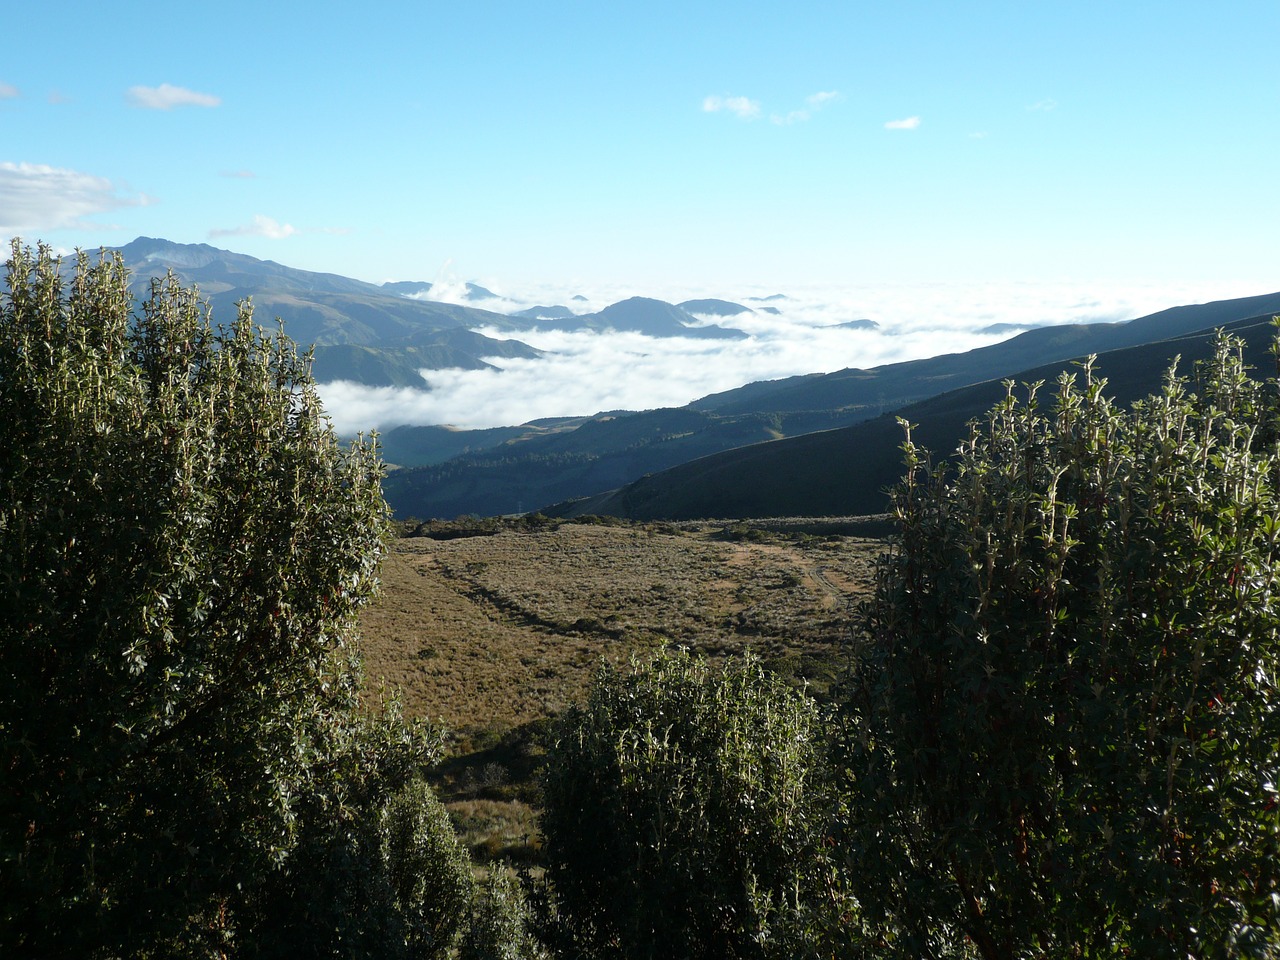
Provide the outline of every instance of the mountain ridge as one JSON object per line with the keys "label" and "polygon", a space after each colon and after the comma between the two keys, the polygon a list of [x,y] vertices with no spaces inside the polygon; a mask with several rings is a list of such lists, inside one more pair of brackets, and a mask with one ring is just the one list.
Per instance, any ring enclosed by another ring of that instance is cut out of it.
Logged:
{"label": "mountain ridge", "polygon": [[[530,424],[491,431],[407,431],[397,435],[396,462],[405,466],[387,478],[386,492],[396,510],[425,516],[505,512],[622,490],[642,477],[747,446],[854,426],[963,388],[1089,353],[1108,353],[1280,311],[1280,293],[1178,306],[1123,322],[1038,327],[978,349],[892,364],[754,382],[700,398],[683,407],[564,418],[553,429]],[[522,341],[490,335],[527,328],[530,319],[421,298],[433,285],[415,280],[378,285],[333,274],[300,270],[214,247],[141,237],[117,249],[134,276],[134,291],[143,294],[153,278],[171,270],[185,283],[197,285],[219,317],[232,316],[236,302],[251,298],[260,318],[281,316],[288,334],[303,345],[315,344],[315,376],[322,382],[341,379],[372,386],[425,388],[420,370],[448,367],[483,371],[504,357],[534,359],[542,354]],[[635,296],[588,314],[575,315],[567,308],[531,308],[570,316],[532,321],[539,327],[626,331],[659,337],[746,338],[746,332],[706,321],[766,310],[786,297],[746,298],[757,307],[721,300],[684,301],[684,306]],[[482,301],[513,303],[476,284],[465,285],[467,298]],[[683,307],[699,308],[701,320]]]}
{"label": "mountain ridge", "polygon": [[[981,418],[1005,395],[1004,377],[958,388],[848,427],[766,442],[710,455],[638,479],[612,491],[542,507],[543,513],[561,517],[601,514],[637,520],[686,520],[716,517],[749,518],[798,515],[872,515],[888,509],[888,489],[902,477],[900,418],[912,423],[912,441],[933,454],[936,463],[952,456],[970,421]],[[1158,390],[1175,356],[1184,374],[1210,355],[1217,328],[1244,339],[1246,362],[1258,368],[1273,362],[1270,352],[1276,331],[1267,313],[1173,338],[1117,348],[1097,356],[1095,373],[1106,380],[1106,393],[1124,406]],[[1008,374],[1019,384],[1045,382],[1050,388],[1059,375],[1077,373],[1080,358],[1071,358]]]}
{"label": "mountain ridge", "polygon": [[[690,462],[756,442],[780,440],[863,423],[971,384],[990,383],[1047,364],[1065,365],[1082,355],[1126,348],[1115,344],[1168,343],[1170,339],[1260,314],[1258,307],[1280,313],[1280,293],[1168,309],[1123,323],[1041,328],[1007,341],[963,353],[859,369],[759,382],[697,400],[683,408],[665,408],[627,417],[586,421],[579,436],[532,437],[468,454],[425,471],[399,471],[387,478],[385,490],[396,511],[421,517],[510,513],[534,504],[555,505],[577,497],[594,496],[625,484],[603,485],[631,470],[632,480],[681,466],[674,459]],[[563,462],[564,471],[558,475],[549,464]],[[578,493],[555,496],[573,488]]]}

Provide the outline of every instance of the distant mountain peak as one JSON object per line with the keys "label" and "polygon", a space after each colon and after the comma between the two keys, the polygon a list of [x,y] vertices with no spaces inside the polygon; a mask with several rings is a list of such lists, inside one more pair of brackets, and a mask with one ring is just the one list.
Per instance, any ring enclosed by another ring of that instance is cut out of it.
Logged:
{"label": "distant mountain peak", "polygon": [[709,316],[718,316],[722,317],[735,316],[745,313],[754,313],[752,309],[741,304],[719,299],[695,299],[682,302],[676,305],[688,313]]}
{"label": "distant mountain peak", "polygon": [[684,315],[684,312],[671,303],[654,298],[639,296],[633,296],[617,302],[606,307],[600,311],[601,314],[616,313],[638,309],[661,309],[678,312]]}
{"label": "distant mountain peak", "polygon": [[434,287],[432,283],[424,281],[389,281],[382,284],[381,288],[386,291],[408,297],[420,296],[429,292]]}
{"label": "distant mountain peak", "polygon": [[472,282],[465,283],[466,295],[466,299],[471,300],[502,299],[501,296],[479,285]]}
{"label": "distant mountain peak", "polygon": [[230,256],[240,256],[204,243],[186,244],[159,238],[144,237],[140,236],[124,246],[117,248],[127,262],[152,261],[159,261],[176,266],[184,266],[190,268],[204,267],[218,259]]}
{"label": "distant mountain peak", "polygon": [[640,332],[652,336],[673,336],[724,339],[743,339],[747,336],[743,331],[723,327],[698,325],[697,319],[680,307],[658,299],[636,296],[610,305],[596,314],[580,318],[585,325]]}
{"label": "distant mountain peak", "polygon": [[556,320],[571,319],[576,316],[569,308],[562,305],[549,306],[545,305],[539,305],[516,311],[510,316],[539,320]]}

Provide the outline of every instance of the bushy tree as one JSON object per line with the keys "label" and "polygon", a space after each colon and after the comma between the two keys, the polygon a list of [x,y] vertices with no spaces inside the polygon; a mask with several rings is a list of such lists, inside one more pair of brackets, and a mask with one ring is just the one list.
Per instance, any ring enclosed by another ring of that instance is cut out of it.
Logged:
{"label": "bushy tree", "polygon": [[470,860],[445,810],[419,774],[438,758],[442,739],[425,735],[400,721],[396,701],[390,701],[379,716],[344,721],[331,730],[329,758],[315,785],[296,805],[296,841],[281,865],[247,889],[235,902],[238,925],[243,929],[239,954],[246,960],[289,960],[300,957],[340,957],[349,960],[437,960],[447,957],[466,923],[473,893]]}
{"label": "bushy tree", "polygon": [[824,849],[829,811],[817,709],[812,700],[766,673],[752,660],[719,670],[684,653],[668,653],[626,672],[603,665],[585,707],[571,709],[560,721],[547,757],[542,825],[549,876],[562,919],[577,951],[586,956],[629,958],[788,958],[805,956],[813,947],[832,893]]}
{"label": "bushy tree", "polygon": [[1061,379],[1052,407],[1042,413],[1035,388],[1020,402],[1012,390],[960,447],[953,470],[935,469],[907,436],[907,476],[893,499],[902,530],[865,614],[869,637],[856,678],[848,736],[850,873],[868,918],[881,925],[884,954],[908,957],[1140,956],[1145,957],[1272,956],[1280,952],[1277,782],[1280,645],[1276,563],[1280,542],[1280,411],[1275,384],[1250,378],[1235,341],[1220,336],[1214,356],[1199,372],[1198,393],[1171,371],[1162,391],[1127,411],[1112,406],[1091,366]]}
{"label": "bushy tree", "polygon": [[[248,305],[226,326],[215,326],[196,292],[169,278],[135,311],[121,259],[78,256],[69,276],[48,251],[14,243],[0,307],[0,952],[16,956],[195,955],[223,950],[252,925],[251,894],[297,850],[312,810],[343,809],[412,821],[406,798],[431,747],[403,724],[353,761],[352,741],[362,738],[353,642],[356,613],[373,588],[388,522],[375,448],[365,441],[342,448],[324,419],[305,359],[283,335],[267,336],[254,326]],[[363,807],[351,776],[382,778]]]}
{"label": "bushy tree", "polygon": [[459,945],[458,960],[540,960],[548,955],[534,935],[531,909],[520,879],[507,870],[494,867],[479,885],[473,899],[469,922]]}

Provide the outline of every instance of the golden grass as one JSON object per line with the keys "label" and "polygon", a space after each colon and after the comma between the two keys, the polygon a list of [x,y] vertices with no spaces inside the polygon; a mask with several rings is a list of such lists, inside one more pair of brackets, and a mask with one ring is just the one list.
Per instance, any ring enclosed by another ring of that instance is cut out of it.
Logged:
{"label": "golden grass", "polygon": [[527,864],[536,862],[542,844],[536,813],[528,804],[518,801],[479,799],[454,800],[448,804],[450,816],[456,831],[476,862],[504,861]]}
{"label": "golden grass", "polygon": [[533,531],[507,529],[493,535],[441,540],[419,537],[397,540],[382,569],[383,592],[361,618],[367,678],[400,689],[408,714],[428,717],[456,731],[502,730],[557,714],[583,695],[601,659],[620,660],[664,644],[679,644],[711,654],[754,652],[789,669],[840,658],[852,607],[872,587],[874,559],[882,549],[881,541],[848,537],[796,541],[769,534],[764,542],[729,541],[717,525],[608,526],[565,523]]}

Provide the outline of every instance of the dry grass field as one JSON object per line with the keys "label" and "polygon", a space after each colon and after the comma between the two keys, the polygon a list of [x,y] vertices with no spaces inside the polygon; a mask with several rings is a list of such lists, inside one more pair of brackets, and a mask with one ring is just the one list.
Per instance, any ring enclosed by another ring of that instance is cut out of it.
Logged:
{"label": "dry grass field", "polygon": [[459,733],[510,727],[557,714],[584,692],[601,658],[621,660],[665,644],[680,644],[712,655],[752,651],[779,669],[804,672],[832,664],[847,638],[850,609],[872,586],[874,559],[884,547],[879,540],[838,535],[809,536],[720,524],[606,525],[560,523],[528,530],[512,526],[491,534],[439,539],[421,536],[398,539],[381,570],[382,594],[362,617],[363,648],[369,681],[399,688],[409,714],[428,717]]}
{"label": "dry grass field", "polygon": [[440,723],[452,732],[455,755],[442,769],[438,787],[478,858],[537,859],[531,805],[536,805],[537,728],[584,695],[602,659],[621,661],[671,643],[715,656],[754,652],[770,667],[822,691],[841,671],[850,636],[850,612],[873,586],[875,558],[885,549],[877,526],[853,521],[774,521],[759,523],[618,524],[489,520],[430,525],[397,541],[382,567],[382,593],[361,618],[365,667],[369,683],[399,689],[407,712]]}

